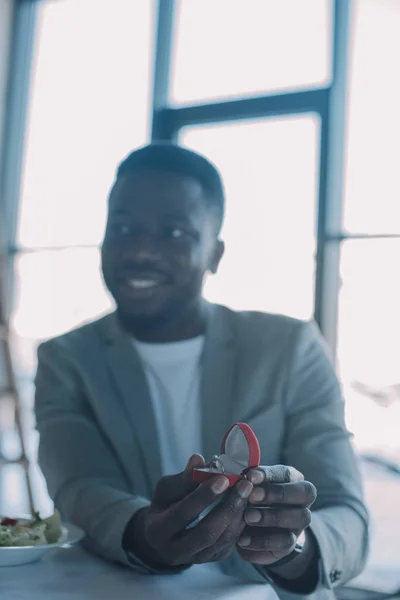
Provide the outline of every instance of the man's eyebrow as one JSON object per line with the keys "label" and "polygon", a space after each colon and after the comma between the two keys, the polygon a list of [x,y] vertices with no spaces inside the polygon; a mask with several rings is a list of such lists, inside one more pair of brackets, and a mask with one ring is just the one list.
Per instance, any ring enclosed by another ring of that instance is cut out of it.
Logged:
{"label": "man's eyebrow", "polygon": [[162,215],[163,220],[172,220],[189,223],[190,222],[190,218],[184,213],[174,212],[169,212]]}
{"label": "man's eyebrow", "polygon": [[128,216],[128,211],[123,209],[117,208],[119,209],[111,209],[110,211],[110,215],[115,216]]}

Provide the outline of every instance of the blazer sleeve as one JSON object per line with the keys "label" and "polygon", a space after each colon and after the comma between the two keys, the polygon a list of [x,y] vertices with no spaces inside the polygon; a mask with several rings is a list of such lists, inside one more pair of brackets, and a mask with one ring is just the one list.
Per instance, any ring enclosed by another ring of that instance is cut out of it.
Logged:
{"label": "blazer sleeve", "polygon": [[[281,463],[295,467],[317,487],[318,497],[313,507],[311,529],[318,543],[320,556],[319,569],[320,576],[317,588],[307,598],[320,598],[320,590],[325,590],[324,598],[335,596],[332,588],[345,583],[359,574],[365,565],[368,549],[368,514],[365,507],[359,466],[344,421],[344,405],[339,384],[325,343],[315,323],[297,322],[290,336],[282,370],[284,381],[283,409],[285,421]],[[289,600],[304,597],[277,586],[266,569],[242,561],[236,552],[220,564],[226,573],[252,582],[271,583],[282,600]]]}
{"label": "blazer sleeve", "polygon": [[149,505],[149,499],[132,495],[110,447],[100,433],[85,397],[84,386],[70,358],[68,350],[60,341],[54,340],[41,345],[38,350],[38,367],[36,379],[35,411],[38,430],[40,434],[39,449],[39,463],[45,477],[50,495],[64,520],[80,526],[87,533],[86,546],[106,559],[141,568],[141,564],[127,557],[122,547],[123,533],[129,521],[138,510]]}
{"label": "blazer sleeve", "polygon": [[296,331],[286,391],[286,422],[283,455],[284,464],[295,466],[317,489],[318,496],[313,508],[311,529],[318,543],[321,557],[320,585],[325,588],[331,588],[345,583],[359,574],[365,565],[368,549],[368,516],[364,501],[360,470],[345,423],[344,414],[344,404],[340,387],[325,343],[315,323],[301,323]]}

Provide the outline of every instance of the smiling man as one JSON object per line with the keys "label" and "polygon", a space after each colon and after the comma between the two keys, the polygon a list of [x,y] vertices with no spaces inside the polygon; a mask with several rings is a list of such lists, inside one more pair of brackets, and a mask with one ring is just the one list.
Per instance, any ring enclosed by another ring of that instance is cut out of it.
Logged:
{"label": "smiling man", "polygon": [[[178,573],[199,563],[216,563],[219,569],[246,580],[265,584],[264,592],[288,600],[293,592],[316,598],[334,598],[332,589],[356,576],[364,565],[367,549],[367,516],[363,501],[359,472],[344,422],[341,392],[322,339],[315,325],[282,316],[251,312],[237,312],[205,302],[201,294],[207,273],[216,273],[225,248],[220,236],[225,204],[223,185],[217,169],[202,156],[174,145],[150,145],[133,152],[120,166],[109,199],[109,213],[102,253],[104,279],[117,304],[116,312],[40,346],[36,390],[36,414],[40,437],[39,458],[51,495],[64,518],[86,529],[88,547],[101,555],[147,573]],[[262,465],[231,489],[224,475],[198,486],[192,482],[192,470],[216,453],[226,430],[234,421],[248,422],[260,441]],[[195,527],[187,527],[215,501],[223,498]]]}

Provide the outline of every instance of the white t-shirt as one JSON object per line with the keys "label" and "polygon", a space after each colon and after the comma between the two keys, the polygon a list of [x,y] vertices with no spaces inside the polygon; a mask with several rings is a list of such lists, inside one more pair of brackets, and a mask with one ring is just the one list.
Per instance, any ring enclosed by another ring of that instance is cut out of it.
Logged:
{"label": "white t-shirt", "polygon": [[141,358],[147,378],[151,396],[160,446],[163,475],[175,474],[182,471],[191,455],[195,453],[202,453],[201,424],[201,416],[199,392],[201,375],[201,357],[204,344],[204,335],[192,339],[178,342],[158,344],[152,344],[134,341],[134,345]]}
{"label": "white t-shirt", "polygon": [[[202,453],[200,386],[201,376],[201,359],[204,343],[204,335],[186,341],[158,344],[149,344],[133,340],[134,345],[142,361],[147,379],[151,396],[160,446],[163,475],[175,474],[183,471],[190,456],[196,453]],[[278,596],[269,584],[253,590],[251,598],[263,600],[278,600]],[[223,577],[218,562],[208,564],[202,567],[215,577]],[[221,578],[221,585],[226,581]]]}

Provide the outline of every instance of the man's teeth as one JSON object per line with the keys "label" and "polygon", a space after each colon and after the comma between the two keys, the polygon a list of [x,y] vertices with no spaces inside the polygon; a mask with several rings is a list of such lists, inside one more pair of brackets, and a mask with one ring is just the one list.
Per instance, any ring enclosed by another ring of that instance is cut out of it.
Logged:
{"label": "man's teeth", "polygon": [[133,279],[128,281],[129,286],[135,289],[146,289],[154,287],[158,285],[158,281],[145,279],[147,280],[145,280]]}

